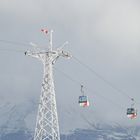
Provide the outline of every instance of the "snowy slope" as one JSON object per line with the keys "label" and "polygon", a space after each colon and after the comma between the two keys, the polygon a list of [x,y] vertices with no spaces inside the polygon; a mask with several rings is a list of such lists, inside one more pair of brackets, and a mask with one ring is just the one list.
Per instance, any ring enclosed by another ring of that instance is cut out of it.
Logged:
{"label": "snowy slope", "polygon": [[117,130],[116,132],[115,128],[111,130],[112,129],[104,128],[103,128],[99,130],[86,130],[88,129],[83,130],[79,129],[75,130],[72,134],[68,135],[63,135],[61,136],[63,140],[70,140],[74,139],[79,140],[139,140],[140,138],[140,137],[136,136],[133,136],[127,133],[127,130],[126,132],[122,132],[120,127],[120,131]]}
{"label": "snowy slope", "polygon": [[[32,140],[34,132],[35,122],[35,116],[37,108],[37,104],[36,104],[31,101],[30,101],[25,104],[26,103],[17,104],[13,104],[9,102],[1,104],[0,107],[0,140]],[[68,134],[62,134],[61,136],[61,140],[109,140],[140,140],[140,126],[130,127],[124,127],[117,125],[93,124],[93,128],[91,129],[76,129]]]}
{"label": "snowy slope", "polygon": [[[29,120],[28,121],[28,116],[34,112],[35,111],[35,107],[36,107],[34,103],[30,101],[31,102],[26,102],[26,104],[24,103],[18,104],[14,103],[16,104],[10,102],[6,102],[2,103],[1,101],[0,110],[0,137],[2,137],[13,133],[17,134],[15,133],[19,134],[19,133],[23,135],[23,133],[28,134],[26,133],[30,134],[28,133],[33,133],[28,124]],[[33,121],[32,124],[33,126]],[[33,120],[32,118],[31,120]]]}

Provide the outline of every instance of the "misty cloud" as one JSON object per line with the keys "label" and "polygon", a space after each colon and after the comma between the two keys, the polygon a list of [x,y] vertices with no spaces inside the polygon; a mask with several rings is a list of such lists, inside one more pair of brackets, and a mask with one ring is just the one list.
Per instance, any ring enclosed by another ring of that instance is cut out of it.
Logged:
{"label": "misty cloud", "polygon": [[[139,66],[140,58],[139,54],[140,50],[139,46],[140,44],[140,2],[136,0],[117,0],[113,1],[109,0],[88,0],[84,1],[78,0],[73,0],[69,1],[63,0],[56,1],[56,0],[39,1],[35,0],[14,0],[10,1],[6,0],[0,0],[0,15],[1,19],[0,26],[0,39],[17,41],[27,43],[31,42],[36,43],[41,46],[47,46],[47,38],[40,31],[40,29],[46,27],[54,29],[54,46],[55,48],[64,42],[69,40],[69,46],[65,49],[70,51],[72,55],[76,56],[83,62],[91,67],[105,78],[110,81],[119,88],[127,92],[128,95],[140,100],[139,91],[139,84],[140,80],[139,73],[140,68]],[[55,74],[56,94],[58,106],[58,110],[61,124],[63,130],[67,127],[68,130],[73,128],[88,126],[80,115],[80,113],[85,115],[92,122],[100,122],[100,120],[106,121],[109,123],[112,121],[121,122],[124,124],[130,124],[125,115],[126,108],[131,104],[128,98],[121,94],[117,94],[115,90],[108,86],[105,82],[73,60],[67,60],[61,59],[57,62],[56,66],[78,81],[87,85],[87,86],[95,92],[87,91],[86,92],[91,101],[91,107],[85,111],[79,108],[77,101],[80,94],[80,87],[61,74],[56,69]],[[20,103],[20,101],[33,98],[37,103],[39,98],[42,76],[42,65],[36,60],[32,58],[24,56],[24,50],[30,49],[27,47],[5,44],[1,42],[0,47],[8,50],[9,48],[15,50],[19,49],[23,50],[23,53],[1,51],[0,60],[1,69],[0,82],[0,95],[14,102]],[[103,97],[98,95],[98,91]],[[105,112],[109,109],[109,114]],[[71,121],[75,119],[76,123]],[[65,100],[61,100],[63,96]],[[119,107],[114,104],[119,104]],[[136,124],[137,120],[133,122]],[[137,107],[139,109],[138,104]]]}

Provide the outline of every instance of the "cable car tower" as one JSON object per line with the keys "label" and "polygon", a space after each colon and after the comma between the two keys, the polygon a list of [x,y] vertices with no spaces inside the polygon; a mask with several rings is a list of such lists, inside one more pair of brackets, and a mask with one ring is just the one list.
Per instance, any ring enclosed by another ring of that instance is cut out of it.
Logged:
{"label": "cable car tower", "polygon": [[48,51],[44,50],[40,50],[36,49],[35,51],[26,51],[25,54],[26,55],[34,57],[42,61],[44,68],[43,80],[41,90],[40,101],[39,105],[37,118],[36,123],[35,133],[34,136],[34,140],[60,140],[59,128],[57,110],[56,103],[54,86],[53,73],[53,65],[60,56],[68,58],[72,57],[67,53],[62,50],[63,47],[59,48],[55,50],[52,49],[52,35],[53,31],[51,30],[50,32],[47,30],[42,29],[41,31],[42,31],[49,35],[50,36],[49,41]]}

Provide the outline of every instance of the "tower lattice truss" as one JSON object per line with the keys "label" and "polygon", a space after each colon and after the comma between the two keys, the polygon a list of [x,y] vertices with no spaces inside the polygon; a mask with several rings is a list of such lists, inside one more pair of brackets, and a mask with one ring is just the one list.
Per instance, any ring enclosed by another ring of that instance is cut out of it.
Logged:
{"label": "tower lattice truss", "polygon": [[[41,90],[40,100],[39,105],[37,117],[35,132],[34,136],[34,140],[60,140],[59,128],[57,111],[55,94],[53,76],[53,66],[54,62],[58,59],[59,56],[67,57],[69,58],[70,56],[66,53],[60,49],[56,50],[57,51],[52,51],[52,48],[50,48],[49,51],[33,51],[35,52],[27,51],[26,54],[28,55],[36,58],[42,61],[44,68],[43,80]],[[52,44],[51,42],[50,44]]]}

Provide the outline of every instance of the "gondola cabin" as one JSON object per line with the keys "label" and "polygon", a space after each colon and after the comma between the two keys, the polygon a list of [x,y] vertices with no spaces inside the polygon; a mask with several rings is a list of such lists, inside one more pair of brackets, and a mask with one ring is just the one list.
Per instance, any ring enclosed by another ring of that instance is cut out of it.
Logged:
{"label": "gondola cabin", "polygon": [[131,119],[133,119],[137,117],[137,110],[134,108],[127,108],[127,117]]}
{"label": "gondola cabin", "polygon": [[83,107],[88,107],[89,105],[88,97],[83,95],[84,96],[79,96],[79,105]]}

